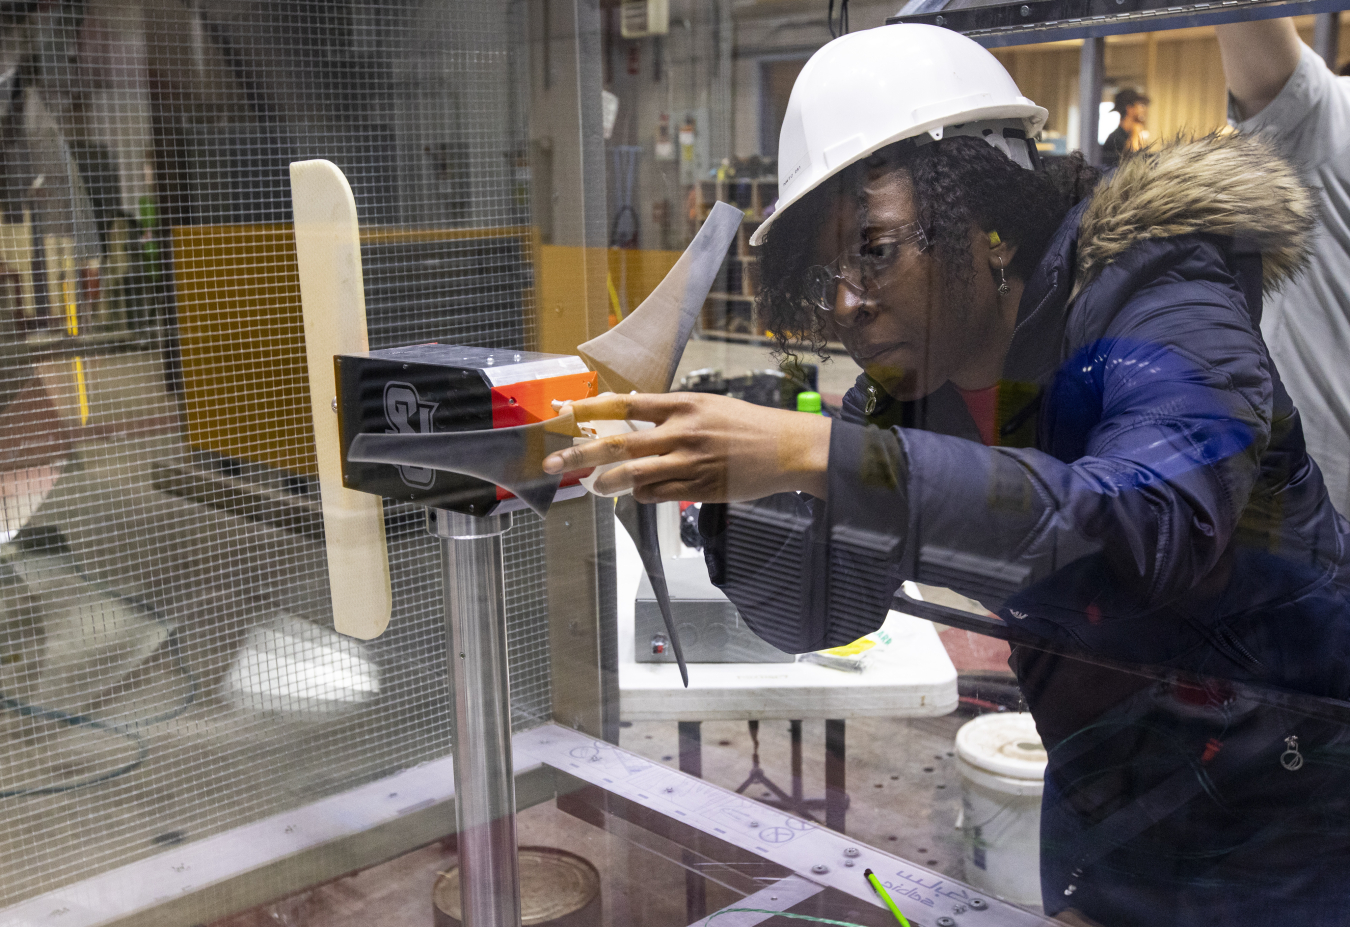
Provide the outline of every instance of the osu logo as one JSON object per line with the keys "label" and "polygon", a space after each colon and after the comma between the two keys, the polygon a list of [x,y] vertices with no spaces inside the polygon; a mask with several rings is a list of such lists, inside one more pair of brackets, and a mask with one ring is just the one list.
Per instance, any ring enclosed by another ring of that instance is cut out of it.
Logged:
{"label": "osu logo", "polygon": [[[387,433],[410,434],[429,434],[433,430],[432,417],[439,404],[422,401],[413,385],[404,382],[390,381],[384,387],[384,407],[386,419],[389,426]],[[398,466],[401,480],[410,487],[424,489],[434,485],[435,471],[428,468],[409,466]]]}

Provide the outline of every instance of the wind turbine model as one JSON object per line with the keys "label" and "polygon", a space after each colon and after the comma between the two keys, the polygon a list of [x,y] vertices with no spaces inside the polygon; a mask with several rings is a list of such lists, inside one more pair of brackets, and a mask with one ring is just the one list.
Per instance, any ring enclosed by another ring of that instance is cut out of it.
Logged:
{"label": "wind turbine model", "polygon": [[[355,200],[341,171],[325,160],[291,164],[295,226],[335,628],[366,639],[380,634],[390,618],[389,572],[379,496],[428,506],[430,531],[441,539],[452,699],[455,796],[460,853],[462,921],[467,927],[519,927],[520,911],[501,535],[510,528],[511,512],[526,506],[544,518],[555,500],[585,491],[542,469],[543,458],[587,436],[564,403],[606,391],[667,392],[693,325],[742,218],[742,212],[719,202],[690,246],[652,294],[618,326],[579,347],[580,357],[428,344],[370,352],[366,340]],[[657,598],[686,687],[689,679],[669,606],[653,508],[624,495],[616,501],[616,514],[637,545]]]}
{"label": "wind turbine model", "polygon": [[[717,203],[692,243],[649,297],[616,327],[578,347],[579,358],[429,344],[336,358],[338,388],[336,394],[342,451],[343,487],[479,516],[503,510],[507,492],[544,518],[563,487],[563,475],[543,472],[542,459],[585,436],[567,409],[555,415],[551,401],[580,399],[593,394],[594,374],[602,391],[668,392],[690,333],[744,214],[725,203]],[[655,509],[624,494],[616,501],[616,514],[637,545],[664,618],[683,681],[688,686],[688,673],[671,613],[658,542]],[[470,499],[476,480],[505,490],[487,498]],[[472,480],[435,480],[434,473],[455,474]],[[392,480],[395,466],[406,490]]]}

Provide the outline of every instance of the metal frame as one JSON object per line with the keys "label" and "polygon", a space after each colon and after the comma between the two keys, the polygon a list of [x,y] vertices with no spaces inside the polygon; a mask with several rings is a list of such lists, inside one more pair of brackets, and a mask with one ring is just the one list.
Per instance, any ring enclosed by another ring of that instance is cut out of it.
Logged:
{"label": "metal frame", "polygon": [[969,8],[894,15],[886,23],[924,23],[953,29],[990,48],[1213,25],[1228,22],[1319,14],[1350,9],[1348,0],[1205,0],[1176,4],[1161,0],[1031,0],[1025,3],[1015,2]]}
{"label": "metal frame", "polygon": [[1079,128],[1078,149],[1089,163],[1100,166],[1099,108],[1104,82],[1105,36],[1167,30],[1311,14],[1316,16],[1314,47],[1333,70],[1336,63],[1340,10],[1350,9],[1350,0],[1199,0],[1174,5],[1164,0],[1035,0],[944,9],[949,0],[924,0],[909,4],[916,12],[891,16],[886,23],[920,23],[957,30],[988,48],[1082,39],[1079,81]]}
{"label": "metal frame", "polygon": [[[710,880],[748,894],[792,877],[820,888],[804,897],[845,897],[883,908],[862,875],[864,868],[873,869],[905,910],[918,913],[917,923],[940,923],[954,927],[1028,927],[1055,923],[1039,915],[991,897],[952,879],[756,801],[613,746],[555,726],[541,727],[516,737],[517,752],[555,770],[559,808],[661,856],[684,865],[701,887]],[[690,921],[704,919],[708,912],[694,909]],[[728,914],[717,918],[717,924],[739,922]],[[734,907],[748,906],[748,897]]]}
{"label": "metal frame", "polygon": [[[47,892],[0,911],[0,926],[17,927],[51,923],[69,927],[194,927],[385,862],[432,843],[456,831],[453,761],[446,757],[205,839],[174,847],[94,877]],[[535,762],[517,767],[514,786],[518,810],[555,798],[553,773]]]}
{"label": "metal frame", "polygon": [[1105,39],[1101,37],[1084,38],[1080,53],[1079,84],[1079,149],[1086,160],[1092,165],[1101,166],[1101,146],[1099,140],[1100,112],[1099,102],[1102,96],[1104,83]]}
{"label": "metal frame", "polygon": [[[804,900],[846,897],[879,906],[860,873],[870,867],[887,882],[903,908],[920,913],[919,924],[950,916],[956,927],[1037,927],[1054,923],[913,863],[579,732],[550,723],[513,737],[516,797],[521,809],[555,798],[562,810],[686,867],[700,885],[711,880],[748,895],[765,890],[770,897],[745,897],[736,907],[790,907]],[[65,927],[187,927],[216,919],[393,858],[455,832],[451,761],[442,759],[237,829],[178,847],[0,911],[0,926],[58,923]],[[715,924],[749,925],[757,922],[724,914]]]}
{"label": "metal frame", "polygon": [[617,632],[617,598],[614,553],[613,501],[589,496],[555,504],[544,524],[548,565],[549,631],[553,716],[560,724],[618,743],[619,705]]}

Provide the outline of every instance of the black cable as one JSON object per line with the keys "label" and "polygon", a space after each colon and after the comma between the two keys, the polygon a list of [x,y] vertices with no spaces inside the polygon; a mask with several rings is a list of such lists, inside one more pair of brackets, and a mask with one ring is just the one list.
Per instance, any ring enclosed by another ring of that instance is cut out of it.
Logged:
{"label": "black cable", "polygon": [[149,748],[143,738],[133,731],[121,730],[88,716],[70,714],[57,710],[28,705],[16,699],[0,695],[0,707],[26,717],[36,717],[53,721],[73,727],[87,727],[119,735],[127,739],[137,747],[137,756],[134,761],[116,769],[79,782],[63,785],[0,791],[0,799],[6,798],[61,794],[103,783],[123,776],[140,767],[148,756]]}
{"label": "black cable", "polygon": [[849,33],[849,23],[848,8],[849,0],[839,0],[839,8],[838,27],[836,31],[836,21],[834,13],[834,0],[828,0],[827,17],[827,24],[832,38],[838,38]]}
{"label": "black cable", "polygon": [[[85,727],[123,737],[137,746],[137,759],[116,769],[79,782],[63,785],[0,791],[0,799],[7,798],[59,794],[100,784],[128,774],[141,766],[149,755],[149,746],[137,732],[140,728],[170,720],[182,714],[194,703],[199,691],[199,681],[184,659],[176,627],[172,629],[166,641],[175,666],[180,676],[188,681],[188,691],[181,703],[164,713],[123,723],[106,722],[88,715],[73,714],[57,709],[29,704],[0,692],[0,708],[27,717],[33,717],[56,722],[71,727]],[[167,628],[172,626],[159,616],[156,609],[138,597],[122,595],[89,578],[77,566],[66,564],[80,580],[93,588],[149,614],[155,622]]]}

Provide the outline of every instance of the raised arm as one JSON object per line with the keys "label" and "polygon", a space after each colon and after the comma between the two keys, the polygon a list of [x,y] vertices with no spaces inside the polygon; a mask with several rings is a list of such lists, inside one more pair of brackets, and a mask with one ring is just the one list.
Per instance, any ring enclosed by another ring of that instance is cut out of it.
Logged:
{"label": "raised arm", "polygon": [[1285,18],[1227,24],[1215,26],[1227,85],[1244,120],[1257,115],[1276,98],[1294,72],[1300,60],[1302,46],[1292,20]]}

